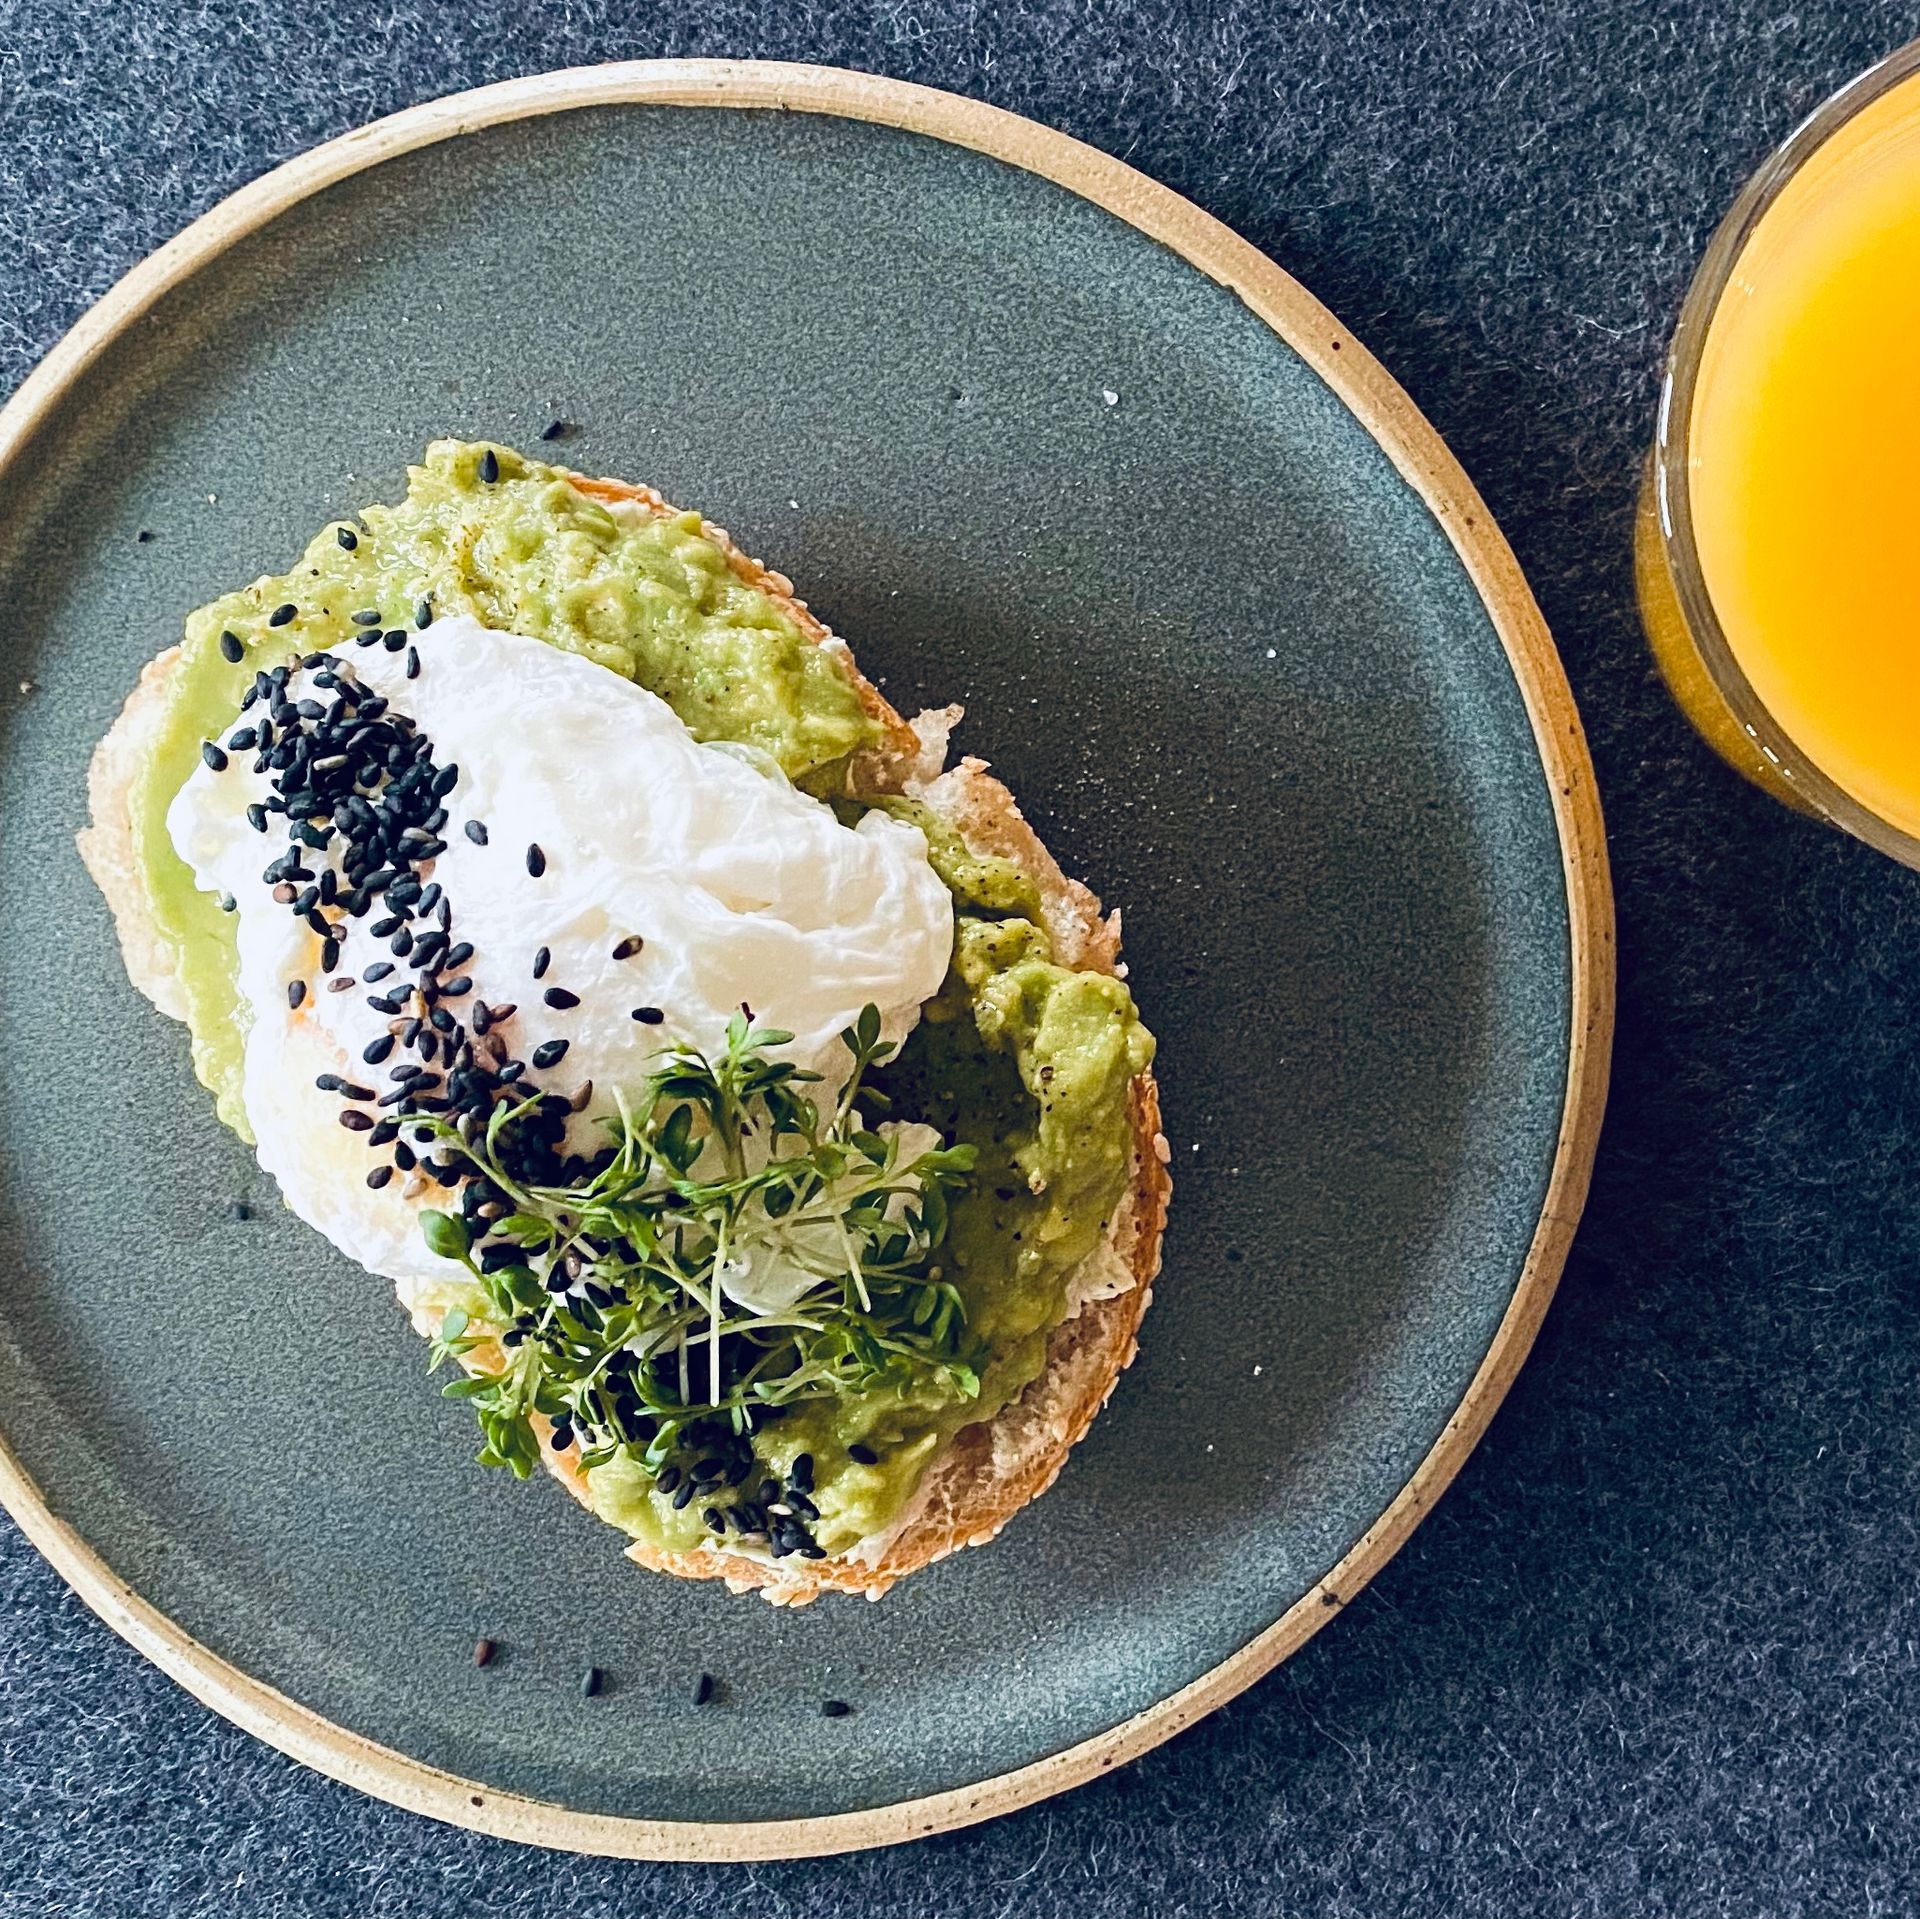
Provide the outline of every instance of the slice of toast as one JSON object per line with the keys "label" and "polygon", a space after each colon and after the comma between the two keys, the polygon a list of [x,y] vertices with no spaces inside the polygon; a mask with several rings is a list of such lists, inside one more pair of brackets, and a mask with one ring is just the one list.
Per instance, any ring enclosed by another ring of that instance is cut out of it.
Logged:
{"label": "slice of toast", "polygon": [[[1051,1335],[1044,1371],[995,1417],[963,1429],[929,1467],[907,1507],[886,1532],[835,1558],[760,1560],[710,1547],[667,1553],[636,1543],[627,1550],[637,1562],[680,1577],[723,1580],[735,1591],[757,1590],[774,1604],[802,1604],[831,1589],[879,1597],[898,1579],[961,1547],[989,1541],[1015,1512],[1049,1487],[1136,1351],[1136,1332],[1157,1273],[1170,1184],[1154,1077],[1143,1071],[1130,1087],[1133,1144],[1128,1191],[1085,1267],[1084,1298]],[[768,594],[812,643],[836,649],[883,737],[848,769],[855,795],[907,793],[932,809],[975,853],[1009,859],[1034,886],[1057,960],[1076,969],[1114,973],[1120,926],[1086,887],[1064,875],[1002,784],[975,758],[943,771],[947,736],[959,709],[930,711],[909,724],[859,672],[848,650],[794,593],[791,581],[744,555],[721,527],[702,525],[744,581]],[[172,949],[153,923],[134,854],[128,795],[163,708],[178,647],[151,661],[92,760],[89,777],[91,824],[77,838],[82,857],[111,908],[125,963],[134,985],[167,1015],[183,1013]],[[581,493],[662,516],[675,510],[649,487],[568,474]],[[554,1452],[545,1420],[536,1418],[546,1465],[577,1498],[588,1502],[577,1446]],[[476,1347],[465,1363],[485,1371],[500,1365],[499,1349]]]}

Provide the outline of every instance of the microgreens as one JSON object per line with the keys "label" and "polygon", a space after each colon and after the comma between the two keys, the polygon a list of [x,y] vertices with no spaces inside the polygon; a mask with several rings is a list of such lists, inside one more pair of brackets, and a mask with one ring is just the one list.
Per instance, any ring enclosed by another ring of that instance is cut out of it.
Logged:
{"label": "microgreens", "polygon": [[978,1393],[979,1344],[968,1336],[960,1294],[937,1262],[953,1193],[974,1165],[970,1145],[911,1149],[906,1129],[874,1130],[865,1117],[886,1104],[864,1077],[893,1053],[871,1004],[841,1036],[852,1064],[830,1103],[809,1094],[822,1077],[775,1055],[794,1036],[735,1015],[715,1056],[669,1048],[638,1100],[606,1121],[610,1143],[576,1184],[524,1185],[511,1173],[510,1131],[541,1099],[498,1105],[485,1127],[426,1123],[472,1162],[477,1207],[421,1215],[428,1248],[467,1267],[487,1302],[485,1327],[457,1308],[447,1314],[431,1350],[434,1367],[499,1338],[502,1369],[454,1381],[446,1393],[471,1401],[483,1433],[481,1461],[528,1475],[539,1457],[531,1413],[580,1441],[588,1467],[624,1454],[658,1477],[670,1460],[728,1438],[736,1453],[787,1407],[889,1387],[965,1400]]}

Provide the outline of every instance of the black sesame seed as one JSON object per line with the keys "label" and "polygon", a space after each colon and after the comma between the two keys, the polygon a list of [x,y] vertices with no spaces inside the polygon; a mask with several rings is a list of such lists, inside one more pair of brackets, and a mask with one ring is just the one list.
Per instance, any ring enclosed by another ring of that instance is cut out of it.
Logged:
{"label": "black sesame seed", "polygon": [[269,614],[268,623],[270,627],[279,628],[291,622],[296,617],[297,607],[292,603],[282,603]]}
{"label": "black sesame seed", "polygon": [[[588,1667],[582,1677],[580,1688],[583,1697],[592,1697],[601,1692],[603,1684],[603,1674],[598,1667]],[[487,456],[489,460],[493,457],[490,452]]]}
{"label": "black sesame seed", "polygon": [[717,1534],[726,1531],[726,1521],[720,1509],[710,1506],[703,1509],[701,1516],[703,1524],[711,1531]]}
{"label": "black sesame seed", "polygon": [[873,1449],[861,1443],[855,1442],[847,1448],[849,1458],[862,1465],[871,1466],[878,1463],[878,1457]]}
{"label": "black sesame seed", "polygon": [[411,1172],[417,1163],[412,1148],[402,1142],[395,1145],[394,1152],[394,1163],[401,1172]]}
{"label": "black sesame seed", "polygon": [[488,842],[488,834],[485,825],[478,820],[471,819],[465,822],[463,830],[467,838],[473,843],[479,846],[485,846]]}
{"label": "black sesame seed", "polygon": [[295,980],[290,982],[287,988],[287,1000],[290,1008],[297,1009],[304,1001],[307,990],[306,983],[301,980]]}
{"label": "black sesame seed", "polygon": [[402,927],[403,922],[400,916],[394,915],[373,923],[369,930],[372,937],[384,939]]}
{"label": "black sesame seed", "polygon": [[482,1637],[476,1641],[473,1654],[473,1662],[476,1667],[485,1667],[493,1660],[496,1650],[495,1641],[486,1637]]}
{"label": "black sesame seed", "polygon": [[369,1042],[362,1052],[361,1056],[364,1062],[371,1065],[380,1064],[390,1056],[395,1045],[394,1036],[390,1034],[382,1034]]}
{"label": "black sesame seed", "polygon": [[570,423],[556,418],[541,430],[540,438],[544,442],[553,442],[565,437],[570,430]]}
{"label": "black sesame seed", "polygon": [[545,1004],[557,1010],[568,1010],[578,1006],[580,1002],[578,996],[567,989],[560,987],[553,987],[545,990],[543,997]]}
{"label": "black sesame seed", "polygon": [[364,969],[362,977],[369,984],[376,983],[392,974],[396,969],[391,961],[375,961]]}
{"label": "black sesame seed", "polygon": [[795,1457],[789,1470],[788,1481],[793,1488],[803,1493],[811,1493],[814,1483],[814,1462],[812,1454],[803,1452]]}
{"label": "black sesame seed", "polygon": [[374,1098],[373,1089],[345,1081],[338,1081],[337,1090],[343,1099],[363,1102]]}
{"label": "black sesame seed", "polygon": [[254,830],[264,833],[267,829],[267,819],[265,806],[259,803],[254,803],[247,806],[246,817]]}
{"label": "black sesame seed", "polygon": [[682,1473],[677,1466],[669,1464],[663,1467],[656,1478],[656,1488],[662,1495],[669,1495],[676,1490],[682,1479]]}
{"label": "black sesame seed", "polygon": [[416,603],[414,621],[416,628],[423,631],[430,626],[433,618],[433,606],[430,598],[423,598]]}
{"label": "black sesame seed", "polygon": [[370,1189],[377,1190],[386,1187],[393,1175],[393,1166],[383,1163],[371,1168],[366,1177],[366,1184]]}
{"label": "black sesame seed", "polygon": [[338,1115],[339,1123],[349,1130],[357,1132],[370,1131],[374,1122],[368,1115],[354,1108],[349,1108]]}
{"label": "black sesame seed", "polygon": [[698,1675],[692,1696],[695,1706],[702,1706],[710,1702],[713,1696],[715,1683],[712,1675],[704,1672]]}
{"label": "black sesame seed", "polygon": [[398,998],[376,995],[369,995],[366,1002],[369,1007],[377,1012],[390,1016],[399,1015],[404,1009],[404,1002]]}
{"label": "black sesame seed", "polygon": [[473,957],[474,948],[470,942],[462,941],[451,947],[447,952],[445,965],[457,967],[464,964]]}
{"label": "black sesame seed", "polygon": [[244,656],[244,647],[238,636],[230,631],[223,631],[220,636],[219,645],[223,656],[229,663],[238,663]]}
{"label": "black sesame seed", "polygon": [[339,962],[340,954],[339,940],[331,935],[323,941],[321,953],[320,967],[322,972],[330,973]]}
{"label": "black sesame seed", "polygon": [[633,1020],[645,1025],[658,1025],[663,1023],[665,1016],[663,1010],[649,1005],[633,1009],[631,1016]]}
{"label": "black sesame seed", "polygon": [[533,1067],[543,1070],[558,1064],[568,1050],[569,1042],[565,1039],[555,1039],[541,1043],[531,1056]]}
{"label": "black sesame seed", "polygon": [[391,1119],[379,1121],[367,1138],[367,1144],[376,1147],[386,1145],[397,1140],[399,1131],[398,1123]]}
{"label": "black sesame seed", "polygon": [[385,649],[392,653],[399,653],[408,643],[408,635],[405,629],[396,628],[385,631],[382,636],[382,643]]}
{"label": "black sesame seed", "polygon": [[532,963],[532,976],[536,981],[543,978],[550,964],[551,957],[549,948],[542,946],[537,951]]}
{"label": "black sesame seed", "polygon": [[336,531],[336,538],[340,547],[348,552],[356,549],[358,543],[356,533],[349,527],[341,524]]}
{"label": "black sesame seed", "polygon": [[528,847],[525,857],[526,870],[530,876],[537,878],[543,875],[546,868],[546,856],[538,844],[533,844]]}
{"label": "black sesame seed", "polygon": [[478,475],[482,482],[490,485],[498,481],[500,471],[498,459],[493,449],[489,447],[484,451],[478,464]]}
{"label": "black sesame seed", "polygon": [[331,936],[331,926],[316,908],[305,913],[306,923],[316,936],[324,941]]}
{"label": "black sesame seed", "polygon": [[315,1083],[317,1089],[326,1092],[338,1092],[344,1083],[337,1075],[324,1072],[316,1076]]}
{"label": "black sesame seed", "polygon": [[416,647],[409,646],[406,651],[405,677],[409,680],[418,679],[421,669],[421,663]]}
{"label": "black sesame seed", "polygon": [[200,754],[208,768],[215,772],[225,771],[229,763],[227,754],[213,741],[203,741]]}
{"label": "black sesame seed", "polygon": [[823,1700],[821,1707],[822,1716],[832,1718],[840,1718],[848,1716],[852,1710],[851,1706],[845,1701],[834,1699]]}
{"label": "black sesame seed", "polygon": [[634,957],[642,951],[645,942],[641,936],[633,935],[621,940],[612,950],[611,957],[616,961],[623,961]]}
{"label": "black sesame seed", "polygon": [[691,1480],[681,1483],[673,1495],[671,1503],[675,1511],[682,1511],[691,1503],[695,1490]]}

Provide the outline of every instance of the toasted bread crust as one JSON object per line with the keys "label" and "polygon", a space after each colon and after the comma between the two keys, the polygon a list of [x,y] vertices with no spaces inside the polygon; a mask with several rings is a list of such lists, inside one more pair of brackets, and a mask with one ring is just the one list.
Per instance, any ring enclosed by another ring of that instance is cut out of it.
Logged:
{"label": "toasted bread crust", "polygon": [[[902,1521],[863,1556],[765,1561],[713,1550],[667,1553],[633,1543],[628,1555],[642,1565],[683,1578],[722,1579],[735,1591],[756,1590],[774,1605],[804,1604],[831,1590],[879,1597],[900,1578],[960,1548],[992,1539],[1014,1513],[1050,1486],[1137,1350],[1137,1330],[1157,1275],[1170,1186],[1154,1076],[1142,1072],[1129,1088],[1133,1147],[1127,1196],[1107,1226],[1107,1240],[1133,1279],[1126,1291],[1090,1301],[1053,1331],[1044,1370],[1022,1395],[992,1419],[964,1428],[928,1470]],[[848,789],[861,796],[908,790],[941,815],[975,852],[1009,859],[1035,885],[1054,950],[1068,966],[1117,972],[1119,915],[1105,915],[1091,890],[1066,876],[1020,812],[1009,790],[975,758],[942,772],[946,734],[960,710],[945,708],[910,725],[860,672],[846,648],[795,594],[790,580],[742,553],[724,529],[702,521],[704,535],[723,549],[739,578],[770,595],[811,643],[835,648],[883,740],[849,764]],[[111,907],[128,975],[160,1011],[183,1018],[175,952],[154,925],[138,875],[129,805],[130,787],[161,715],[165,686],[180,657],[176,646],[151,662],[93,757],[89,774],[90,826],[77,837],[83,861]],[[663,516],[676,510],[651,487],[568,473],[582,493],[607,502],[632,502]],[[554,1453],[546,1421],[536,1417],[544,1462],[571,1494],[589,1503],[576,1447]],[[469,1363],[498,1366],[500,1354],[483,1347]]]}

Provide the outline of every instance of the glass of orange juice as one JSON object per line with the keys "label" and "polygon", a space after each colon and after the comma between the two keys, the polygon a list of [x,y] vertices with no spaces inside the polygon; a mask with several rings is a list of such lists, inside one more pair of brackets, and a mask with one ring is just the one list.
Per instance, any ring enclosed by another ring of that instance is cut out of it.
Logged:
{"label": "glass of orange juice", "polygon": [[1920,41],[1859,76],[1807,119],[1751,180],[1716,233],[1689,291],[1672,344],[1636,533],[1636,572],[1642,615],[1655,657],[1676,698],[1708,743],[1757,784],[1911,865],[1920,866]]}

